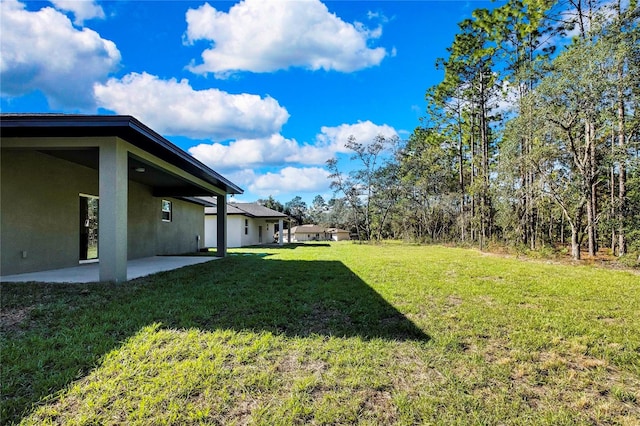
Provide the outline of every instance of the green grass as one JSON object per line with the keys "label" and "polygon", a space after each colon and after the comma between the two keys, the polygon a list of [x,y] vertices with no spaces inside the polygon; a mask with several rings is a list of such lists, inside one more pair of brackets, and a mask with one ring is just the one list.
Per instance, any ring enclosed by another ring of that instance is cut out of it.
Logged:
{"label": "green grass", "polygon": [[536,262],[486,255],[473,250],[393,244],[369,245],[337,243],[234,250],[228,258],[117,285],[2,284],[1,423],[48,424],[315,424],[640,424],[640,276],[631,272]]}

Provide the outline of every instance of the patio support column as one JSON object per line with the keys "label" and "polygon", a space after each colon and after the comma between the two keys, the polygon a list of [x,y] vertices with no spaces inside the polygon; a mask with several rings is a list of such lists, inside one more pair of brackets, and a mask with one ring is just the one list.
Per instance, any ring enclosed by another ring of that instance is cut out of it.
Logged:
{"label": "patio support column", "polygon": [[224,195],[217,195],[217,212],[216,216],[217,222],[217,257],[225,257],[227,250],[227,213],[226,194]]}
{"label": "patio support column", "polygon": [[293,242],[291,240],[291,220],[288,220],[288,243],[289,243]]}
{"label": "patio support column", "polygon": [[279,219],[278,223],[279,227],[279,244],[281,247],[284,243],[284,229],[283,225],[284,223],[283,219]]}
{"label": "patio support column", "polygon": [[128,217],[127,213],[128,185],[128,153],[124,142],[116,138],[114,142],[101,144],[99,151],[99,234],[98,238],[99,250],[99,281],[125,282],[127,278],[127,233]]}

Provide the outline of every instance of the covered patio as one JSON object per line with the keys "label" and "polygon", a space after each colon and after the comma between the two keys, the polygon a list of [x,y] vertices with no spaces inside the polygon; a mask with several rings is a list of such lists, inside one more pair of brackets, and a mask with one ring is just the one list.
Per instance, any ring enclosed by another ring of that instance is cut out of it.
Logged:
{"label": "covered patio", "polygon": [[[131,278],[130,261],[158,255],[167,256],[195,253],[204,245],[204,207],[210,204],[197,197],[205,196],[214,198],[222,210],[226,210],[227,194],[242,194],[242,189],[131,116],[47,114],[0,114],[1,140],[1,170],[0,271],[6,276],[20,275],[63,268],[85,274],[83,262],[99,258],[99,262],[91,267],[99,269],[99,281],[124,282]],[[227,246],[226,214],[222,214],[216,224],[219,231],[216,243],[217,253],[224,258]]]}
{"label": "covered patio", "polygon": [[[62,283],[84,283],[99,282],[100,269],[98,262],[91,262],[72,267],[66,268],[12,275],[0,276],[0,282],[35,282]],[[131,280],[160,272],[173,270],[219,259],[218,257],[202,256],[154,256],[150,257],[142,258],[127,261],[127,280]]]}

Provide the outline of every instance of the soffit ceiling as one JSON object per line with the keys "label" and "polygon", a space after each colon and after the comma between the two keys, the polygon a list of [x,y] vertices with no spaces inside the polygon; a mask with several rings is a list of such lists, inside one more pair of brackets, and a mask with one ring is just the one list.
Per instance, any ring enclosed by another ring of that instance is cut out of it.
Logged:
{"label": "soffit ceiling", "polygon": [[[197,196],[212,195],[211,192],[199,187],[152,164],[134,156],[129,153],[128,164],[128,179],[141,184],[151,187],[154,196]],[[98,149],[92,148],[87,149],[53,149],[39,150],[39,152],[67,161],[96,170],[99,170],[99,154]]]}

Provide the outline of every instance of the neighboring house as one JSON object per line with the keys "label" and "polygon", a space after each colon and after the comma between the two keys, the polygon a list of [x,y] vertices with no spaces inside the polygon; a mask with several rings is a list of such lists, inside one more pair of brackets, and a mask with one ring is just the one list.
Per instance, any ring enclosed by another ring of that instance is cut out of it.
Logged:
{"label": "neighboring house", "polygon": [[[99,261],[100,281],[126,281],[127,259],[194,252],[204,245],[204,207],[210,204],[195,196],[214,196],[219,205],[226,205],[226,195],[243,193],[240,188],[200,162],[131,116],[66,115],[58,114],[0,114],[1,175],[0,200],[2,207],[0,221],[0,274],[8,275],[74,266],[85,261]],[[220,231],[216,245],[220,256],[226,253],[225,217],[221,217],[216,225]]]}
{"label": "neighboring house", "polygon": [[349,240],[349,232],[347,231],[336,228],[326,228],[313,224],[304,224],[306,225],[301,225],[291,228],[290,233],[291,237],[290,238],[285,234],[284,241],[289,242],[320,241],[336,241]]}
{"label": "neighboring house", "polygon": [[350,240],[350,235],[349,231],[337,228],[328,228],[327,231],[331,238],[330,239],[334,241],[337,241]]}
{"label": "neighboring house", "polygon": [[[253,245],[274,243],[277,239],[273,236],[278,230],[283,229],[284,222],[290,222],[289,218],[286,214],[276,211],[255,203],[227,203],[227,247],[240,247]],[[214,246],[217,238],[217,206],[205,207],[205,246]]]}

